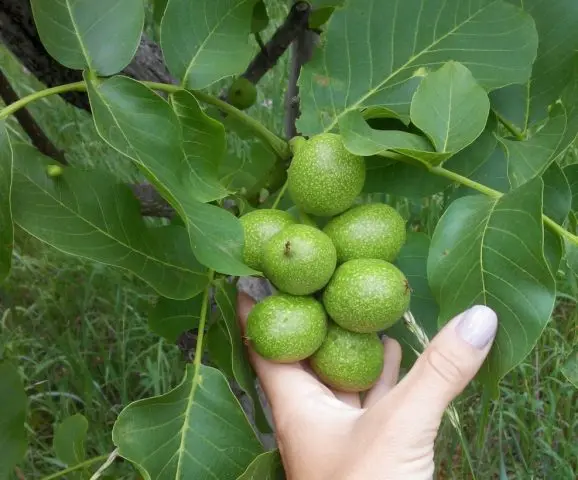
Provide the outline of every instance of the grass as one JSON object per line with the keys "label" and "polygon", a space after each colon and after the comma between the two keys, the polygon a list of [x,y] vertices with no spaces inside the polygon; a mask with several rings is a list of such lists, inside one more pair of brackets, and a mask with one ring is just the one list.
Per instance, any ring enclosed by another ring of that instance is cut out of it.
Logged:
{"label": "grass", "polygon": [[[56,459],[52,446],[54,427],[69,415],[80,412],[89,420],[87,456],[98,456],[113,450],[110,431],[120,410],[131,401],[165,392],[180,381],[184,368],[180,351],[147,331],[147,312],[153,293],[139,281],[111,268],[67,256],[17,232],[17,245],[11,277],[0,289],[0,357],[14,359],[20,367],[30,400],[30,410],[27,424],[30,449],[15,478],[37,479],[57,471],[64,466]],[[508,375],[501,386],[499,399],[485,402],[480,385],[473,384],[457,403],[463,434],[467,441],[478,479],[574,479],[578,470],[578,392],[560,373],[561,364],[578,346],[575,301],[562,300],[544,334],[528,358]],[[57,145],[65,150],[72,164],[80,166],[104,168],[127,180],[137,178],[138,174],[128,160],[104,144],[97,136],[90,117],[57,98],[48,98],[32,106],[30,110]],[[274,131],[281,132],[282,87],[285,77],[282,63],[279,69],[268,74],[260,87],[259,106],[249,111]],[[453,427],[445,421],[436,444],[440,478],[470,479],[469,468]],[[43,87],[6,52],[0,49],[0,64],[22,95]],[[431,232],[440,214],[439,202],[430,201],[416,213],[415,206],[402,201],[400,208],[426,231]],[[138,478],[131,466],[119,462],[107,472],[111,478]],[[560,278],[559,287],[569,298],[578,298],[578,288],[572,278]],[[9,124],[12,131],[22,139],[27,139],[12,118]],[[488,417],[488,428],[480,429],[480,418]]]}

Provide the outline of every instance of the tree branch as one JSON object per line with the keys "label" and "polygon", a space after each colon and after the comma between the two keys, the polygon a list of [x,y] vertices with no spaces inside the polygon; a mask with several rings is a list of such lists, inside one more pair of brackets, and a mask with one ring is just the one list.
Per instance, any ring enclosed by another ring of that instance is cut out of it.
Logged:
{"label": "tree branch", "polygon": [[310,4],[304,1],[297,1],[292,6],[285,20],[277,29],[269,41],[260,50],[251,62],[244,73],[241,75],[256,85],[265,74],[275,66],[280,58],[291,44],[307,27],[311,8]]}
{"label": "tree branch", "polygon": [[298,134],[296,127],[296,121],[299,116],[300,112],[299,92],[297,84],[302,66],[310,60],[319,37],[317,33],[308,29],[304,29],[298,36],[292,47],[292,54],[288,82],[288,86],[285,98],[285,134],[289,140]]}

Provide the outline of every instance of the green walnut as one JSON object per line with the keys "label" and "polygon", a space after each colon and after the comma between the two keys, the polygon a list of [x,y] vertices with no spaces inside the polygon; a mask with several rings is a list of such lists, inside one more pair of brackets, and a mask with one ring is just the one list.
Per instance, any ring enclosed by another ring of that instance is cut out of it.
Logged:
{"label": "green walnut", "polygon": [[329,221],[323,230],[332,240],[336,248],[339,263],[359,258],[372,258],[385,260],[391,262],[396,258],[406,240],[406,228],[404,220],[395,209],[385,204],[376,203],[356,206]]}
{"label": "green walnut", "polygon": [[356,198],[361,192],[364,186],[366,171],[364,158],[353,154],[347,151],[340,136],[332,133],[325,133],[313,137],[299,145],[295,152],[291,165],[288,170],[288,189],[295,204],[307,213],[319,216],[331,216],[339,214],[352,206]]}
{"label": "green walnut", "polygon": [[327,335],[321,346],[310,358],[310,364],[313,370],[320,379],[331,388],[346,392],[359,392],[367,390],[376,383],[382,371],[384,363],[384,347],[376,333],[359,333],[351,332],[331,323],[329,326]]}
{"label": "green walnut", "polygon": [[262,262],[264,247],[267,242],[277,233],[287,226],[296,223],[295,218],[290,214],[284,211],[269,209],[259,209],[250,212],[239,218],[243,226],[245,239],[244,254],[244,262],[250,267],[259,271],[263,270]]}
{"label": "green walnut", "polygon": [[270,360],[281,363],[290,363],[303,360],[313,354],[321,345],[327,333],[327,317],[323,307],[318,301],[311,297],[305,296],[293,296],[281,293],[266,298],[255,306],[251,311],[247,320],[246,337],[258,354]]}
{"label": "green walnut", "polygon": [[309,295],[323,288],[334,273],[337,261],[337,256],[335,248],[329,237],[318,229],[308,225],[294,224],[286,227],[270,239],[265,245],[263,260],[263,273],[279,290],[294,295]]}
{"label": "green walnut", "polygon": [[340,326],[350,331],[366,333],[380,331],[388,328],[401,318],[408,308],[411,294],[408,282],[404,274],[394,265],[383,260],[375,259],[355,259],[344,263],[337,268],[323,295],[323,302],[329,316]]}
{"label": "green walnut", "polygon": [[228,90],[227,98],[230,104],[241,110],[244,110],[254,105],[257,97],[257,91],[255,85],[244,77],[237,77]]}

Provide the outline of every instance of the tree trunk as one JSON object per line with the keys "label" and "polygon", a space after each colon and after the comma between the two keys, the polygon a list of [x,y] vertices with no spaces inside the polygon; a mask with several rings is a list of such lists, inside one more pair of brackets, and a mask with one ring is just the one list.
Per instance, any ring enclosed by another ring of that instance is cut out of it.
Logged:
{"label": "tree trunk", "polygon": [[[31,8],[29,0],[0,0],[0,40],[20,61],[32,74],[49,87],[75,82],[82,80],[82,72],[63,67],[47,53],[41,42],[34,24]],[[166,83],[175,83],[165,66],[160,48],[155,43],[143,36],[138,50],[133,60],[122,73],[133,78]],[[80,92],[71,92],[63,95],[63,98],[77,107],[90,110],[87,94]]]}

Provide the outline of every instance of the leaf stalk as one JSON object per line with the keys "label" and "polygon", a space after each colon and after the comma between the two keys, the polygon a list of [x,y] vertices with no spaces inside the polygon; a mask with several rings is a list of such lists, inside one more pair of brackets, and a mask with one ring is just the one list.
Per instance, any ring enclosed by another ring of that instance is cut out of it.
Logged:
{"label": "leaf stalk", "polygon": [[109,454],[105,454],[107,455],[103,455],[96,457],[94,457],[83,462],[55,473],[42,478],[41,480],[51,480],[59,478],[77,470],[85,468],[89,466],[106,460],[109,458]]}

